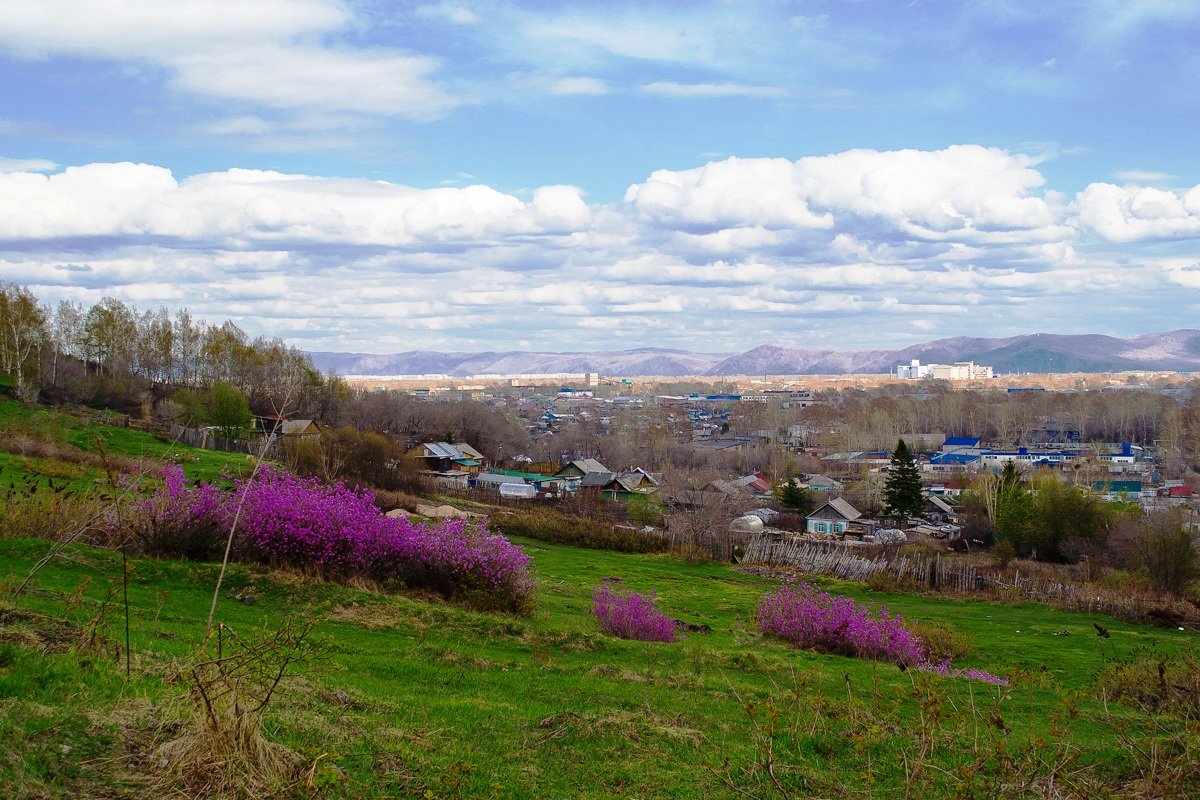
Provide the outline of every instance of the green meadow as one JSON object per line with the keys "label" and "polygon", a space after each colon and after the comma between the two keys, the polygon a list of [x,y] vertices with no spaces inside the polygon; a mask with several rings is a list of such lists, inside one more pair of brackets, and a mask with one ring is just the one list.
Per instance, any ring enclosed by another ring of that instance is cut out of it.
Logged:
{"label": "green meadow", "polygon": [[[1165,660],[1196,647],[1195,633],[1148,628],[1024,603],[1012,605],[869,593],[860,586],[823,581],[825,588],[886,606],[912,620],[941,622],[971,640],[972,652],[955,663],[1009,677],[1009,687],[898,670],[895,666],[803,651],[759,636],[753,623],[755,603],[777,584],[716,564],[689,565],[667,556],[639,556],[522,541],[538,568],[537,610],[528,618],[481,614],[426,597],[386,594],[253,567],[231,567],[216,617],[244,639],[268,632],[289,618],[312,620],[317,657],[289,671],[263,717],[267,737],[290,748],[311,767],[306,779],[277,790],[281,796],[382,797],[857,797],[1043,796],[1048,784],[1141,796],[1148,770],[1129,738],[1160,736],[1164,750],[1187,730],[1176,719],[1100,699],[1096,676],[1122,662],[1147,656]],[[0,706],[9,725],[0,750],[0,781],[22,797],[139,796],[155,785],[156,749],[190,724],[194,708],[187,666],[206,657],[205,624],[219,566],[172,561],[134,560],[129,585],[130,678],[124,674],[120,554],[76,546],[46,566],[0,616]],[[660,606],[678,620],[709,628],[667,645],[625,641],[601,635],[590,614],[591,594],[602,578],[619,578],[627,589],[656,592]],[[0,579],[12,590],[50,546],[43,540],[0,541]]]}
{"label": "green meadow", "polygon": [[[315,576],[232,563],[219,596],[216,637],[206,627],[219,564],[132,558],[125,574],[120,553],[74,543],[39,568],[54,542],[27,532],[61,536],[109,486],[106,462],[177,460],[190,478],[211,480],[247,468],[247,458],[164,443],[148,433],[0,398],[0,433],[10,445],[0,458],[0,662],[0,783],[7,798],[213,796],[167,769],[174,747],[196,729],[204,707],[197,677],[235,641],[255,648],[279,631],[312,624],[302,648],[270,651],[289,660],[268,703],[253,717],[266,739],[287,749],[288,778],[225,785],[221,797],[423,798],[1188,797],[1200,794],[1195,704],[1180,686],[1196,680],[1197,634],[1057,611],[1035,603],[1009,604],[873,592],[861,585],[818,579],[823,589],[887,607],[956,641],[956,667],[980,669],[1009,679],[1004,687],[790,647],[756,632],[755,604],[780,581],[716,563],[690,564],[667,555],[631,555],[516,538],[535,561],[536,609],[527,617],[479,613],[424,593],[327,583]],[[661,609],[690,628],[671,644],[619,640],[600,633],[591,614],[592,594],[604,578],[627,590],[655,594]],[[224,764],[220,752],[201,753],[209,763]]]}

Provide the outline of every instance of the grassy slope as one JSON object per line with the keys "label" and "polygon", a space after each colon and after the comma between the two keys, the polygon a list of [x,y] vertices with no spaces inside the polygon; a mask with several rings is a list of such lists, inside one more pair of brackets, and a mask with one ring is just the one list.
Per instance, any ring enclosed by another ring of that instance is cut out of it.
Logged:
{"label": "grassy slope", "polygon": [[[407,596],[388,596],[237,566],[227,584],[231,593],[252,583],[259,595],[253,607],[223,599],[219,617],[243,634],[292,614],[318,618],[329,656],[292,680],[266,718],[272,735],[313,759],[325,752],[345,773],[332,796],[657,797],[731,796],[703,765],[748,765],[753,755],[752,730],[738,697],[760,705],[798,683],[812,708],[824,708],[825,723],[812,722],[814,734],[779,742],[790,764],[814,781],[828,779],[878,797],[893,797],[905,774],[896,750],[912,741],[918,718],[912,673],[846,658],[801,652],[756,636],[749,619],[756,601],[772,584],[717,565],[690,566],[662,556],[634,556],[522,541],[535,558],[539,574],[538,610],[530,620],[486,615]],[[17,622],[0,628],[0,715],[12,720],[12,732],[0,748],[0,784],[37,789],[31,796],[86,796],[112,784],[111,796],[135,795],[146,772],[121,754],[141,753],[166,736],[162,723],[184,713],[185,684],[166,679],[197,653],[216,572],[215,566],[141,560],[135,564],[131,594],[135,680],[127,686],[111,658],[71,652],[42,655],[16,643],[32,641]],[[1168,651],[1195,640],[1191,634],[1149,629],[1107,619],[1065,614],[1035,604],[1001,605],[907,596],[869,597],[858,587],[836,584],[837,590],[885,603],[909,617],[946,621],[972,637],[978,649],[968,665],[1015,677],[1003,715],[1014,743],[1045,736],[1065,696],[1088,687],[1103,661],[1150,645]],[[661,605],[674,616],[714,629],[669,646],[616,640],[598,635],[589,614],[591,589],[606,576],[621,577],[630,589],[658,591]],[[86,621],[120,572],[119,556],[82,548],[43,571],[20,608]],[[1124,755],[1107,731],[1092,720],[1099,707],[1085,699],[1071,737],[1086,761],[1109,771],[1122,768]],[[45,541],[0,541],[0,580],[18,580],[47,548]],[[964,710],[998,692],[984,684],[960,680],[933,681],[934,693]],[[86,602],[70,611],[70,595],[87,579]],[[1110,641],[1095,636],[1093,620],[1112,631]],[[110,635],[119,639],[118,618],[109,610]]]}
{"label": "grassy slope", "polygon": [[[20,431],[38,439],[57,443],[93,454],[103,453],[143,462],[170,460],[180,463],[191,479],[216,480],[225,472],[241,473],[252,463],[247,455],[218,452],[164,442],[147,432],[111,426],[40,406],[26,407],[9,397],[0,395],[0,431]],[[0,485],[16,484],[44,486],[51,480],[79,489],[90,489],[105,476],[101,467],[44,458],[35,458],[0,452]]]}

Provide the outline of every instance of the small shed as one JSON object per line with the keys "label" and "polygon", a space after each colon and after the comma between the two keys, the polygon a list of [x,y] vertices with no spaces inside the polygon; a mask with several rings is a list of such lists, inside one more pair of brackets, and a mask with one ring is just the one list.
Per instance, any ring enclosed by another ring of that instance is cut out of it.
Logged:
{"label": "small shed", "polygon": [[285,437],[316,437],[320,435],[321,430],[318,424],[314,420],[308,419],[296,419],[294,420],[283,420],[277,427],[279,434]]}

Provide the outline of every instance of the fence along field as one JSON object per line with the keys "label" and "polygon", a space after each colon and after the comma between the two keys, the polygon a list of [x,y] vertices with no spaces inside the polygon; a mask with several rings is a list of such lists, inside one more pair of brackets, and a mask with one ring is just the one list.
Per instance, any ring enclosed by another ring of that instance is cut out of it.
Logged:
{"label": "fence along field", "polygon": [[1117,591],[1091,583],[1083,583],[1037,574],[1021,574],[1022,567],[1015,564],[1005,569],[993,568],[936,553],[906,551],[897,547],[876,547],[865,553],[863,548],[837,542],[815,541],[798,538],[778,539],[766,533],[751,538],[741,562],[744,566],[786,568],[804,573],[827,575],[845,580],[866,581],[877,576],[887,576],[897,585],[965,595],[980,594],[994,599],[1040,601],[1064,610],[1103,614],[1132,621],[1200,626],[1200,609],[1182,600],[1122,589]]}

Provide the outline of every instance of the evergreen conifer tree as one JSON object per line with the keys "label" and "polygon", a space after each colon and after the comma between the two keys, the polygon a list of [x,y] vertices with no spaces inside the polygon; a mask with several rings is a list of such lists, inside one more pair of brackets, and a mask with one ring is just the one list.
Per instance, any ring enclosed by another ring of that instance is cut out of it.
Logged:
{"label": "evergreen conifer tree", "polygon": [[779,503],[801,514],[806,514],[812,511],[815,504],[811,495],[808,491],[797,486],[794,479],[790,478],[776,488],[775,495]]}
{"label": "evergreen conifer tree", "polygon": [[925,502],[921,487],[920,472],[906,443],[900,439],[892,455],[888,474],[884,489],[885,514],[898,520],[902,520],[912,516],[918,516],[922,513]]}

